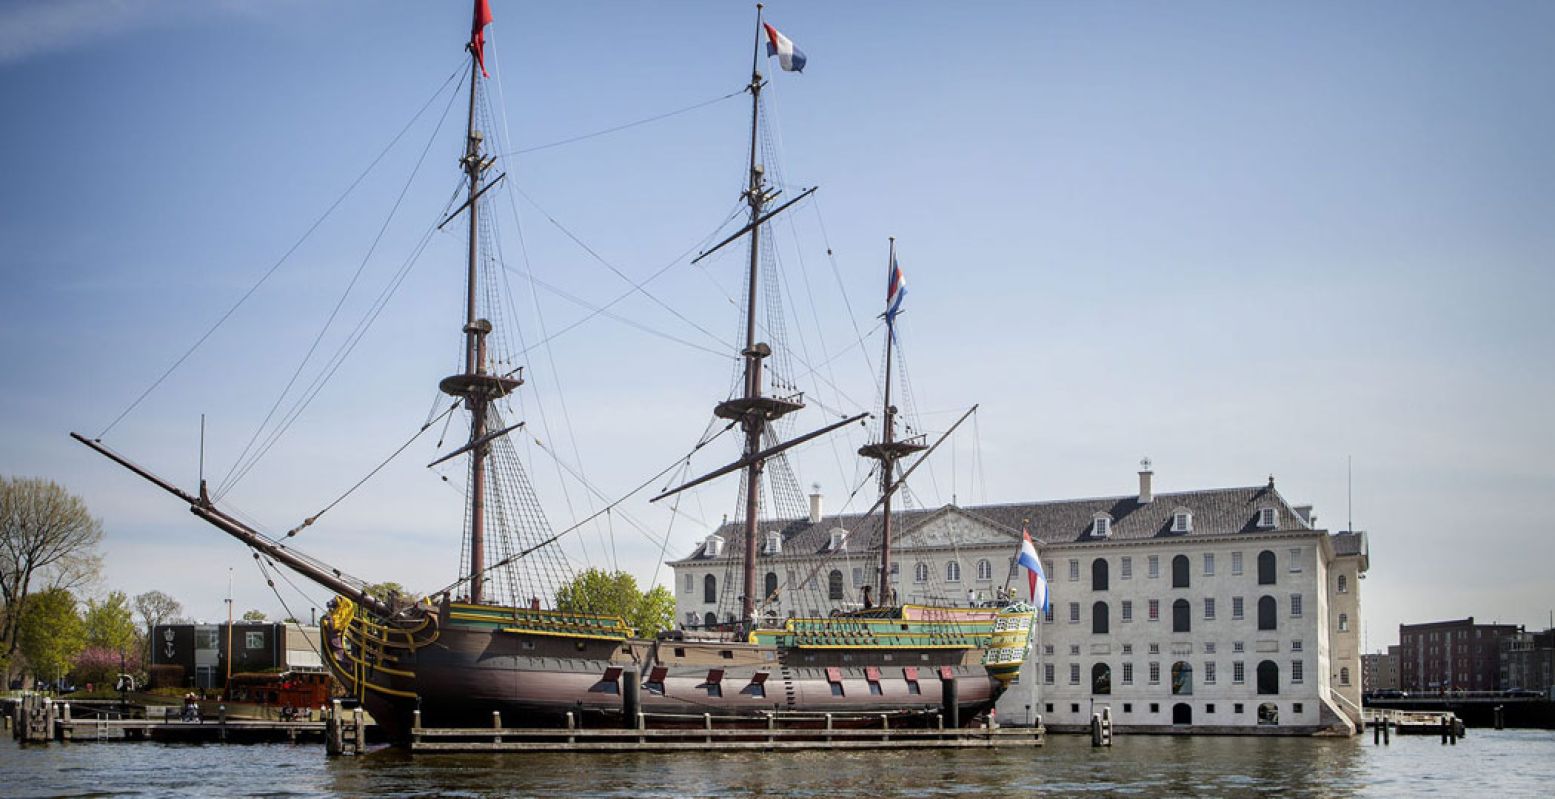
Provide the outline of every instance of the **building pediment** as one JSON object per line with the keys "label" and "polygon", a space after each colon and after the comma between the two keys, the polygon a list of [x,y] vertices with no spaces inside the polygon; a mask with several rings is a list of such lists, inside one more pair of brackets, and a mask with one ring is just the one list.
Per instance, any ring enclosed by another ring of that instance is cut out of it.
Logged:
{"label": "building pediment", "polygon": [[1020,532],[954,506],[948,506],[921,518],[894,536],[896,547],[906,548],[1009,546],[1019,546]]}

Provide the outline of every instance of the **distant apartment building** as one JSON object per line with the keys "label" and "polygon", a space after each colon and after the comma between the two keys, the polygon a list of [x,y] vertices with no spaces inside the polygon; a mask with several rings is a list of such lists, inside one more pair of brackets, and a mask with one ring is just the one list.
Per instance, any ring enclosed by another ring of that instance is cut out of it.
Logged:
{"label": "distant apartment building", "polygon": [[1520,689],[1537,691],[1548,695],[1555,684],[1555,638],[1555,628],[1541,632],[1519,632],[1501,637],[1500,643],[1500,680],[1503,689]]}
{"label": "distant apartment building", "polygon": [[1386,651],[1362,656],[1362,690],[1367,693],[1378,691],[1397,690],[1401,689],[1399,666],[1402,655],[1400,646],[1392,645]]}
{"label": "distant apartment building", "polygon": [[1494,691],[1503,689],[1500,666],[1502,638],[1519,632],[1519,626],[1498,624],[1475,624],[1473,616],[1463,619],[1400,626],[1400,687],[1407,691],[1433,692],[1452,691]]}

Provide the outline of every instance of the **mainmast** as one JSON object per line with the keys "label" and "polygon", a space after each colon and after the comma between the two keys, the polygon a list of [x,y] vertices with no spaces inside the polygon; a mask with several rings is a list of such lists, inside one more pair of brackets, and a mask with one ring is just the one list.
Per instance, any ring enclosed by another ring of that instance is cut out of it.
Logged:
{"label": "mainmast", "polygon": [[760,481],[765,459],[755,457],[762,451],[762,439],[769,422],[802,408],[803,404],[794,400],[764,397],[762,393],[763,359],[771,354],[770,345],[756,341],[759,274],[761,254],[761,223],[764,209],[772,197],[765,181],[764,167],[759,161],[760,94],[763,84],[760,66],[762,35],[762,7],[759,3],[751,81],[748,88],[752,98],[748,187],[744,193],[749,209],[750,252],[747,283],[745,340],[742,355],[744,359],[744,396],[719,404],[715,411],[718,416],[739,421],[745,436],[743,457],[750,462],[745,466],[744,509],[744,555],[741,603],[742,619],[749,627],[755,620]]}
{"label": "mainmast", "polygon": [[895,348],[894,323],[899,301],[898,293],[901,289],[901,280],[896,261],[895,240],[892,236],[889,250],[887,308],[884,316],[887,323],[887,332],[881,441],[862,446],[858,451],[860,456],[880,461],[880,483],[882,518],[881,558],[879,576],[879,595],[882,606],[896,604],[891,590],[892,496],[899,484],[895,477],[895,463],[902,458],[927,447],[921,436],[899,441],[895,439],[895,421],[898,410],[892,403],[892,378],[893,352]]}
{"label": "mainmast", "polygon": [[444,393],[462,398],[470,417],[470,437],[467,446],[471,454],[469,504],[469,602],[483,602],[485,563],[485,526],[486,462],[490,452],[490,442],[487,438],[487,412],[491,402],[506,395],[522,383],[520,378],[489,374],[486,361],[486,336],[493,330],[490,322],[477,315],[479,249],[479,197],[484,191],[480,181],[497,159],[482,152],[483,133],[475,128],[479,82],[484,74],[482,46],[484,26],[492,20],[486,0],[475,0],[471,42],[467,46],[471,56],[469,97],[465,154],[459,162],[467,177],[468,243],[466,285],[467,290],[466,315],[463,331],[465,338],[464,372],[442,379],[439,387]]}

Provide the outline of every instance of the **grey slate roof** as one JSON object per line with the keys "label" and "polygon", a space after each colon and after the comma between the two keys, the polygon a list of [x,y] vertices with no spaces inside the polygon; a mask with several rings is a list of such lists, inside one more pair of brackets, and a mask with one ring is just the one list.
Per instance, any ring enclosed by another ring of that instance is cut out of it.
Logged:
{"label": "grey slate roof", "polygon": [[[1300,531],[1313,529],[1276,490],[1272,481],[1266,485],[1155,494],[1151,503],[1140,505],[1137,495],[973,506],[958,510],[1004,530],[1017,542],[1023,525],[1028,525],[1033,538],[1046,545],[1058,545],[1208,536],[1247,532],[1271,532],[1257,526],[1258,511],[1269,506],[1277,510],[1278,523],[1273,531]],[[808,518],[762,522],[759,526],[763,536],[774,529],[782,533],[784,555],[821,554],[830,542],[830,530],[840,527],[849,531],[848,548],[856,552],[878,547],[880,521],[878,513],[865,519],[860,513],[826,517],[813,525]],[[955,506],[903,511],[894,514],[893,540],[902,540],[915,526]],[[724,557],[734,556],[743,551],[743,530],[738,522],[728,522],[715,531],[724,539]],[[1094,538],[1090,535],[1094,515],[1105,512],[1113,518],[1110,538]],[[1192,513],[1192,532],[1171,533],[1173,515],[1180,507]],[[705,540],[684,559],[673,564],[702,559]]]}

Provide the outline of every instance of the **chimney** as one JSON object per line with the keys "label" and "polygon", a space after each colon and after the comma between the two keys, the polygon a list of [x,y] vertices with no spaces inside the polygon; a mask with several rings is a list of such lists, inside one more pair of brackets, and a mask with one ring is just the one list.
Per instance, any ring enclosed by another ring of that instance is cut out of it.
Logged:
{"label": "chimney", "polygon": [[310,608],[310,619],[309,626],[317,626],[317,621],[316,616],[317,608]]}
{"label": "chimney", "polygon": [[1147,457],[1140,461],[1141,470],[1139,472],[1139,491],[1138,502],[1142,505],[1150,504],[1153,500],[1151,460]]}
{"label": "chimney", "polygon": [[823,514],[823,496],[818,490],[809,495],[809,520],[813,525],[821,522]]}

